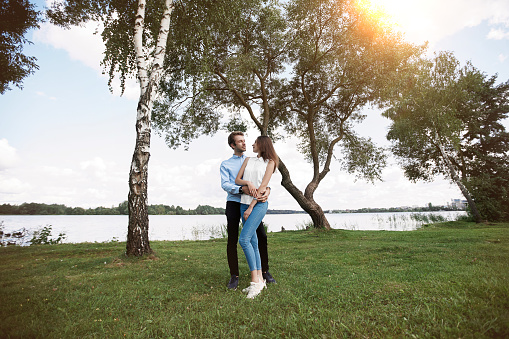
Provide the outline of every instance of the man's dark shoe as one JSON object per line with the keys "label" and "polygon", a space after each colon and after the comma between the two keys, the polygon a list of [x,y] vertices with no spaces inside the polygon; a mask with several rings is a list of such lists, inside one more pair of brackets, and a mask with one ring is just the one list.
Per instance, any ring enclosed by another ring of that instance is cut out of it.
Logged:
{"label": "man's dark shoe", "polygon": [[264,273],[262,273],[263,278],[266,280],[266,283],[274,283],[275,285],[276,281],[268,271]]}
{"label": "man's dark shoe", "polygon": [[232,275],[230,280],[227,286],[229,289],[233,289],[233,290],[237,289],[238,284],[239,280],[238,276]]}

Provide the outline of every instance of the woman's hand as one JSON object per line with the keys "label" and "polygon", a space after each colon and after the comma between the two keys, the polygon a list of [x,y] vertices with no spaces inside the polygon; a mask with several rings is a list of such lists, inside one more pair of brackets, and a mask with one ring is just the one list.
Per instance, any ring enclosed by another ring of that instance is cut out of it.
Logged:
{"label": "woman's hand", "polygon": [[248,208],[244,213],[244,220],[247,220],[250,215],[252,211],[252,208]]}
{"label": "woman's hand", "polygon": [[253,183],[251,182],[247,182],[247,183],[249,194],[250,195],[254,197],[258,196],[257,195],[257,190]]}

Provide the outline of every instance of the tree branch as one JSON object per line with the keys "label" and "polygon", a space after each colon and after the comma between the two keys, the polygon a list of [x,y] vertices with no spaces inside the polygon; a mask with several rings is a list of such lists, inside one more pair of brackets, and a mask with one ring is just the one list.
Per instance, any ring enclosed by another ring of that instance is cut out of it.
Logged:
{"label": "tree branch", "polygon": [[230,87],[230,84],[228,80],[220,71],[216,70],[215,74],[220,77],[223,82],[227,85],[229,89],[239,100],[243,106],[247,109],[250,116],[253,121],[259,129],[261,132],[263,127],[262,125],[256,117],[251,107],[247,102],[242,94],[236,89],[232,87]]}

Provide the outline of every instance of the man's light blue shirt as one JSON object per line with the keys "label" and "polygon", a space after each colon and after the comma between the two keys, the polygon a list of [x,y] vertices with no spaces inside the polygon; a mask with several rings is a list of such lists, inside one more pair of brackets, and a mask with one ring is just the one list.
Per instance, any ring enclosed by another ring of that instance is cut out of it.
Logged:
{"label": "man's light blue shirt", "polygon": [[235,180],[246,157],[245,155],[240,156],[234,155],[232,157],[222,162],[220,168],[221,184],[221,188],[228,193],[227,197],[227,201],[231,201],[240,202],[241,198],[241,194],[239,193],[240,185],[235,184]]}

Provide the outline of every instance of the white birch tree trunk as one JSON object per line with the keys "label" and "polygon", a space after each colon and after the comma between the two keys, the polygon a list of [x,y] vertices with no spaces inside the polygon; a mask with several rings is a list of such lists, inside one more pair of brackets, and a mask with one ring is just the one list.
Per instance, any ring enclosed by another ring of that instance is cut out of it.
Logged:
{"label": "white birch tree trunk", "polygon": [[457,185],[466,199],[476,222],[477,223],[481,222],[481,217],[478,211],[476,204],[468,190],[462,182],[455,169],[439,138],[438,133],[435,132],[435,137],[437,145],[444,159],[451,174],[451,177]]}
{"label": "white birch tree trunk", "polygon": [[129,181],[128,207],[129,215],[126,250],[126,255],[140,256],[152,253],[148,235],[149,223],[147,206],[148,202],[148,164],[150,156],[151,116],[154,98],[157,93],[157,88],[163,68],[163,64],[166,51],[166,44],[169,31],[170,18],[172,10],[172,0],[165,0],[165,10],[161,19],[160,29],[153,57],[148,54],[143,43],[143,35],[146,4],[146,0],[139,0],[135,24],[134,42],[135,46],[138,73],[137,75],[140,86],[140,96],[137,108],[136,133],[136,142],[130,170]]}

